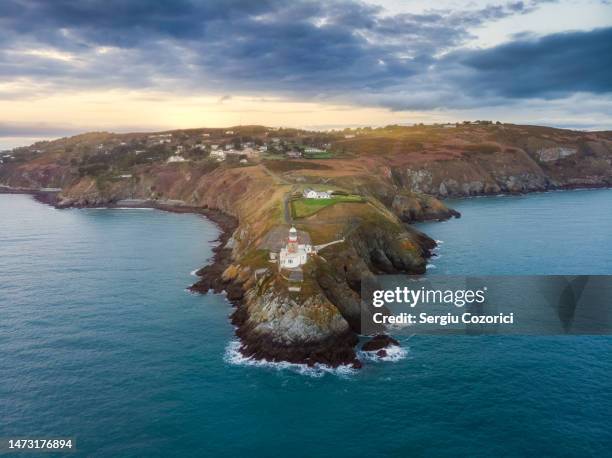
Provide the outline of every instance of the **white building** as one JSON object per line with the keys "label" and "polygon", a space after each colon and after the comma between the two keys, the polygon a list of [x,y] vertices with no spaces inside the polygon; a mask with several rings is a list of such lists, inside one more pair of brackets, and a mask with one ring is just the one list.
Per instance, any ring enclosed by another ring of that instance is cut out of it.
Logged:
{"label": "white building", "polygon": [[228,135],[233,135],[234,133],[234,131],[232,130],[229,130],[225,131],[225,134]]}
{"label": "white building", "polygon": [[327,151],[318,148],[312,147],[308,147],[303,151],[306,153],[316,154],[317,153],[324,153]]}
{"label": "white building", "polygon": [[226,154],[224,151],[215,149],[216,150],[211,151],[210,156],[210,157],[215,159],[219,161],[222,161],[226,159]]}
{"label": "white building", "polygon": [[333,191],[330,190],[326,191],[318,191],[311,189],[305,189],[303,192],[303,196],[304,198],[315,199],[330,199],[332,195]]}
{"label": "white building", "polygon": [[311,244],[301,244],[298,239],[298,234],[296,228],[291,226],[286,246],[281,248],[279,256],[279,264],[280,268],[291,269],[296,269],[306,263],[308,258],[308,255],[314,252]]}
{"label": "white building", "polygon": [[170,134],[156,134],[154,135],[149,135],[148,138],[150,140],[155,141],[160,144],[166,143],[170,143],[172,139],[172,135]]}
{"label": "white building", "polygon": [[173,155],[168,158],[167,162],[170,163],[186,162],[188,160],[183,157],[179,155]]}

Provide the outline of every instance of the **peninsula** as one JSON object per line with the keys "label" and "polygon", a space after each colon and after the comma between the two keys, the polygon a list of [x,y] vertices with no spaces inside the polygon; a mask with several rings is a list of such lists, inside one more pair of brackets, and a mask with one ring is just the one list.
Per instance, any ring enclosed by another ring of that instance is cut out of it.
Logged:
{"label": "peninsula", "polygon": [[[367,276],[385,273],[423,273],[436,242],[410,225],[414,221],[447,219],[461,216],[439,199],[505,193],[518,193],[612,185],[612,132],[586,132],[479,121],[451,124],[349,129],[324,132],[252,126],[122,134],[95,132],[0,152],[0,192],[29,192],[58,207],[145,206],[175,211],[205,213],[223,229],[212,263],[198,271],[199,281],[190,287],[194,292],[224,291],[235,308],[231,316],[245,356],[259,359],[314,364],[361,366],[355,350],[358,340],[361,282]],[[378,336],[366,344],[366,350],[382,351],[394,339]]]}

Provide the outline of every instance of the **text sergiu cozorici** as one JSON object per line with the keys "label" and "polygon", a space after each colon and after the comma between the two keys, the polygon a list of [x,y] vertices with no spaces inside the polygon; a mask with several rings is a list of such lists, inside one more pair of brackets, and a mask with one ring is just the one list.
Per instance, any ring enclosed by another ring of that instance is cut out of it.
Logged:
{"label": "text sergiu cozorici", "polygon": [[[416,289],[399,286],[391,290],[375,290],[372,294],[372,307],[380,308],[386,305],[404,305],[414,308],[420,305],[447,305],[461,308],[475,304],[485,304],[487,287],[480,289],[428,289],[424,287]],[[442,313],[438,311],[435,315],[427,312],[413,313],[403,312],[396,314],[389,314],[381,312],[375,312],[372,317],[373,322],[377,324],[403,325],[426,324],[445,326],[452,324],[514,324],[514,313],[506,314],[502,313],[494,314],[475,314],[470,312],[458,313]]]}

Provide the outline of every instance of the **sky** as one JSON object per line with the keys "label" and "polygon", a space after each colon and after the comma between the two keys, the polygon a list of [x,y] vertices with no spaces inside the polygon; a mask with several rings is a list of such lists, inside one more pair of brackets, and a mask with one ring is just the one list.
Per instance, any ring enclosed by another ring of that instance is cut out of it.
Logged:
{"label": "sky", "polygon": [[1,0],[0,5],[0,149],[31,143],[35,140],[98,130],[121,132],[253,124],[324,129],[352,126],[445,122],[482,119],[580,129],[612,129],[612,2],[608,0],[467,0],[366,0],[103,0]]}

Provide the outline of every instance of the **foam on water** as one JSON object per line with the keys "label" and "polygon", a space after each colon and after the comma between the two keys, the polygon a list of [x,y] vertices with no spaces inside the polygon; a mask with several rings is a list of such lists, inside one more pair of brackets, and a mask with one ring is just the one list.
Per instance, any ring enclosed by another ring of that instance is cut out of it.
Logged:
{"label": "foam on water", "polygon": [[355,374],[357,370],[348,365],[343,365],[335,368],[321,364],[316,364],[312,367],[305,364],[300,364],[285,362],[275,362],[255,359],[251,357],[245,357],[240,351],[241,343],[237,340],[231,340],[226,348],[224,359],[227,363],[235,365],[241,365],[252,366],[262,368],[271,368],[277,370],[288,370],[303,375],[320,378],[326,374],[331,374],[341,376],[347,376]]}
{"label": "foam on water", "polygon": [[404,348],[400,346],[394,345],[385,348],[387,355],[382,357],[377,355],[377,351],[359,351],[358,354],[359,358],[363,360],[378,362],[397,362],[406,358],[408,351]]}

